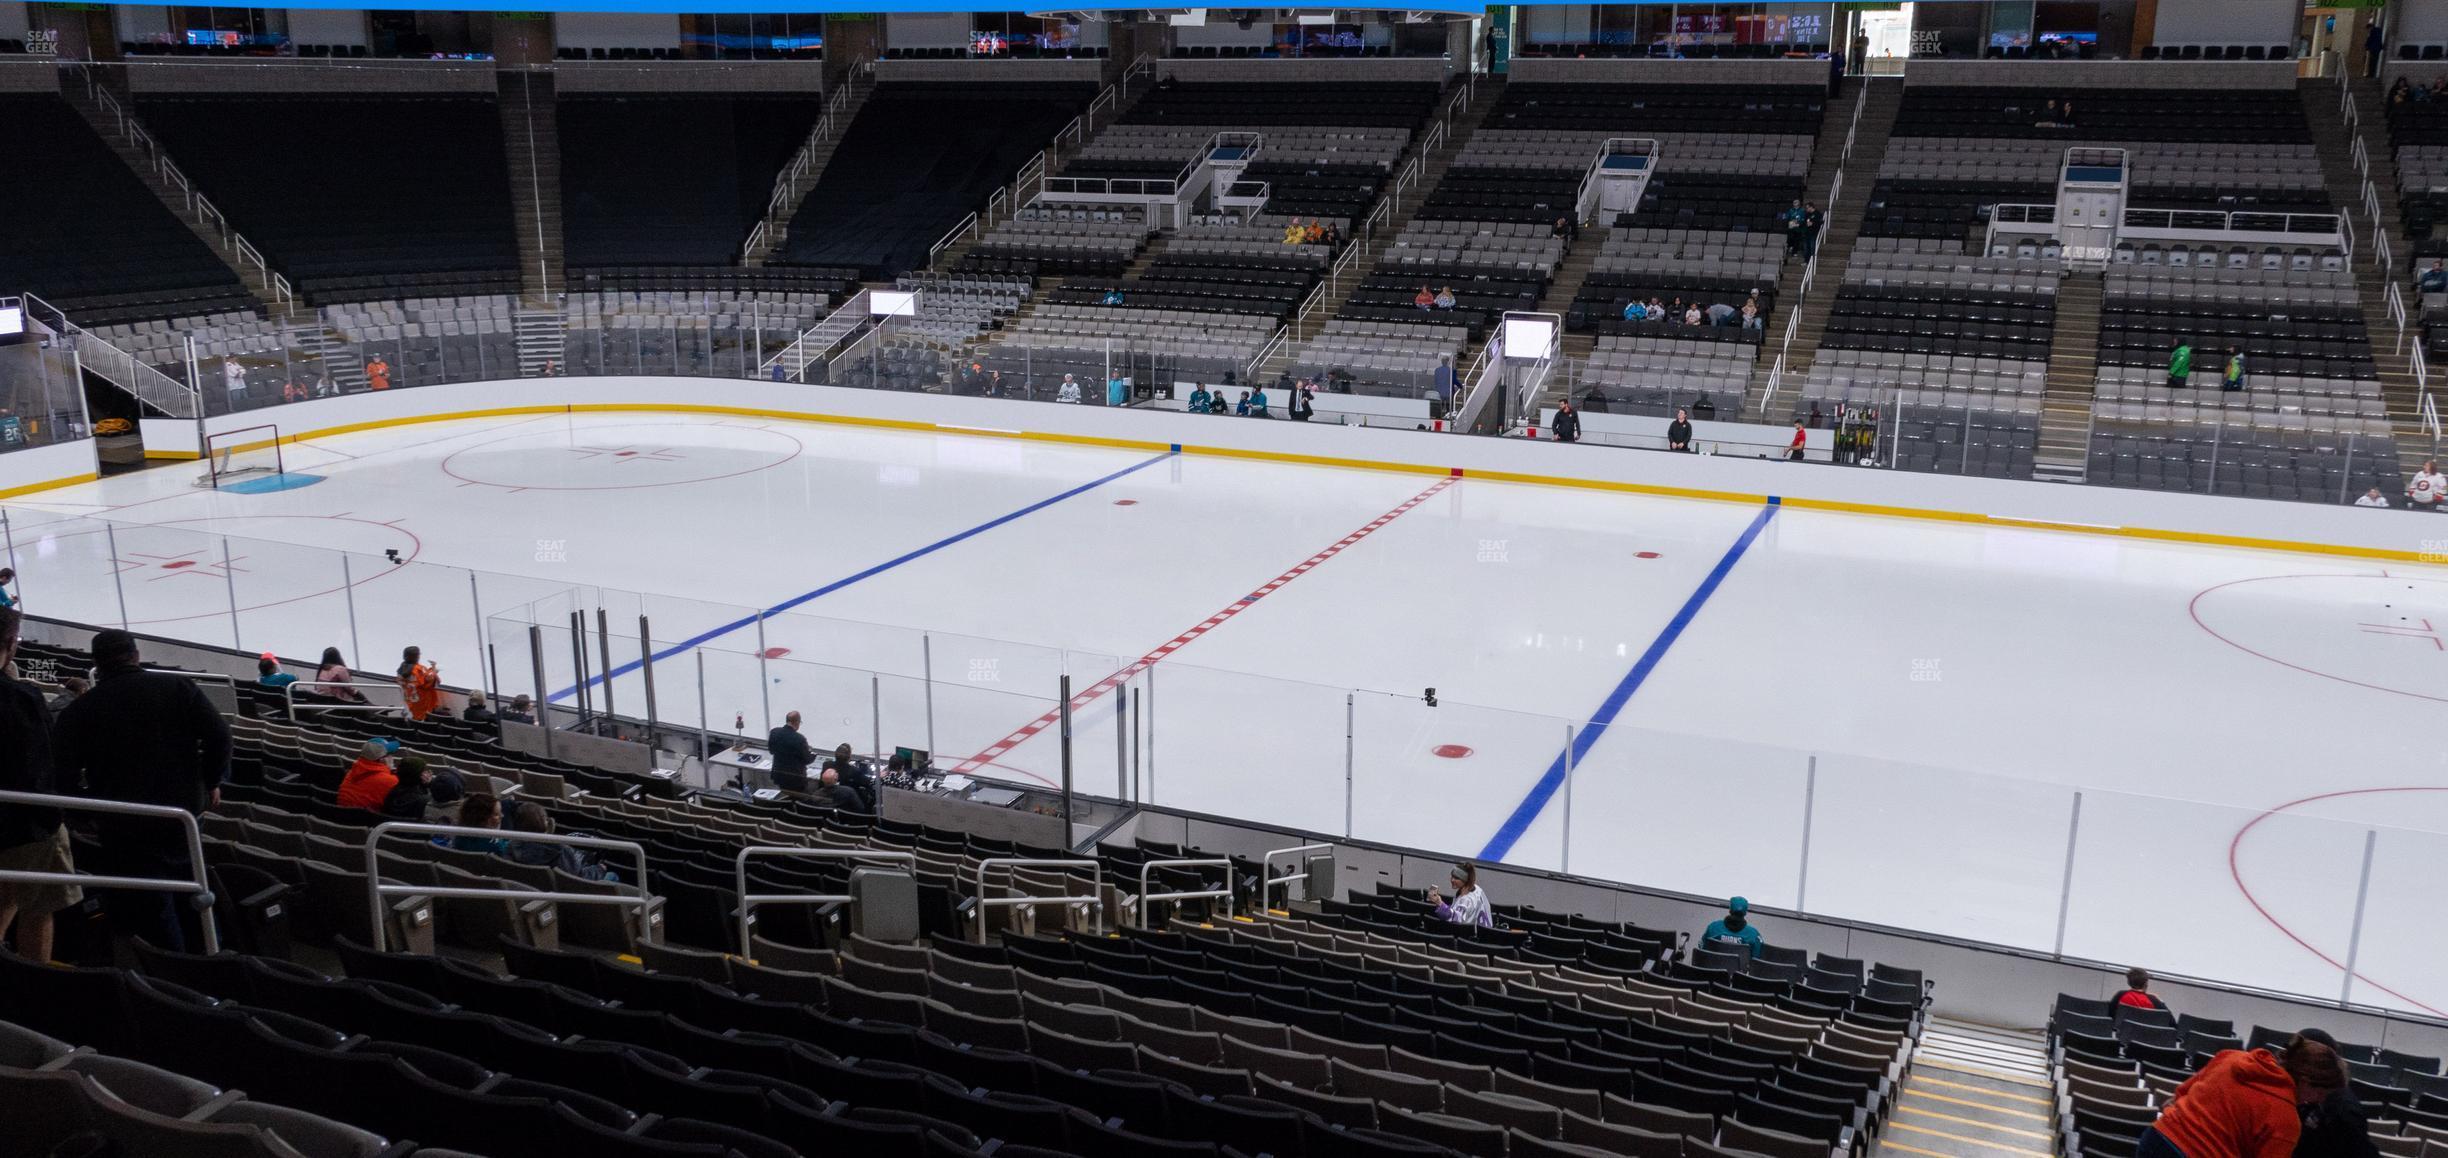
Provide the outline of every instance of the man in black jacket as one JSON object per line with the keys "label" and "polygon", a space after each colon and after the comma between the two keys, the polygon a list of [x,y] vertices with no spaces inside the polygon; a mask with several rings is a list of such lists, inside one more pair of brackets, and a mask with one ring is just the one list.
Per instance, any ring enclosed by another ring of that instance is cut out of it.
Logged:
{"label": "man in black jacket", "polygon": [[1688,410],[1679,408],[1674,419],[1669,425],[1666,436],[1667,447],[1670,451],[1683,452],[1690,452],[1693,430],[1689,417]]}
{"label": "man in black jacket", "polygon": [[877,781],[871,765],[856,758],[850,745],[845,742],[839,744],[825,765],[825,769],[836,773],[841,784],[854,791],[861,798],[861,804],[857,811],[872,814],[877,812]]}
{"label": "man in black jacket", "polygon": [[[2319,1101],[2299,1106],[2303,1126],[2294,1153],[2294,1158],[2379,1158],[2378,1151],[2371,1139],[2365,1109],[2350,1088],[2340,1088]],[[2330,1046],[2333,1051],[2337,1048],[2334,1037],[2324,1030],[2313,1028],[2301,1031],[2301,1037]]]}
{"label": "man in black jacket", "polygon": [[870,815],[871,808],[862,795],[855,789],[841,781],[839,769],[829,764],[820,775],[817,797],[821,802],[828,804],[836,810]]}
{"label": "man in black jacket", "polygon": [[[13,609],[0,608],[0,790],[49,794],[56,792],[50,738],[51,714],[42,694],[34,687],[7,674],[18,638],[21,615]],[[0,805],[0,870],[61,873],[75,871],[59,809]],[[7,937],[14,927],[14,948],[20,957],[39,963],[51,960],[53,913],[81,902],[81,889],[73,884],[0,883],[0,937]]]}
{"label": "man in black jacket", "polygon": [[816,761],[816,752],[799,730],[801,714],[793,710],[786,715],[786,723],[769,732],[768,745],[773,763],[770,774],[775,787],[791,792],[806,792],[808,788],[808,770]]}
{"label": "man in black jacket", "polygon": [[[189,677],[143,668],[134,636],[124,630],[98,631],[91,644],[97,678],[92,689],[61,712],[53,733],[56,772],[63,786],[97,799],[175,807],[196,815],[217,804],[232,752],[230,732],[220,713]],[[100,814],[95,822],[106,875],[183,879],[192,874],[183,828],[163,820]],[[191,936],[194,908],[172,893],[112,891],[104,899],[115,930],[175,951],[201,951]]]}
{"label": "man in black jacket", "polygon": [[1552,423],[1552,432],[1556,441],[1569,443],[1578,441],[1581,433],[1581,421],[1570,400],[1565,398],[1561,403]]}

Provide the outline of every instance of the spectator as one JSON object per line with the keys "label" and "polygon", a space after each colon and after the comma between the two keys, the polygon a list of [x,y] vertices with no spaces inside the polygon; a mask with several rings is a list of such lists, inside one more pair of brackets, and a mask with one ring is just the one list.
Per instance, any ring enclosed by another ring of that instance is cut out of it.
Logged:
{"label": "spectator", "polygon": [[807,792],[809,770],[817,760],[816,751],[800,731],[801,714],[795,710],[787,713],[784,724],[771,730],[768,737],[768,748],[773,762],[769,776],[776,787],[794,793]]}
{"label": "spectator", "polygon": [[1785,457],[1793,461],[1803,461],[1806,456],[1806,434],[1804,421],[1797,419],[1794,424],[1793,434],[1788,446]]}
{"label": "spectator", "polygon": [[[222,716],[190,678],[143,668],[134,635],[114,629],[98,632],[90,643],[96,671],[95,686],[61,712],[52,732],[55,772],[63,786],[82,786],[82,794],[105,800],[176,807],[197,814],[218,803],[220,786],[229,771],[231,738]],[[185,879],[192,876],[183,828],[157,819],[101,814],[95,825],[107,863],[94,866],[101,875]],[[196,943],[186,932],[193,919],[174,893],[111,891],[104,899],[113,924],[122,933],[142,936],[157,947],[183,952]]]}
{"label": "spectator", "polygon": [[364,369],[367,376],[369,389],[378,391],[387,390],[391,387],[390,368],[387,362],[378,354],[365,364]]}
{"label": "spectator", "polygon": [[1078,404],[1081,400],[1081,389],[1073,374],[1065,373],[1059,386],[1056,401],[1060,403]]}
{"label": "spectator", "polygon": [[1706,320],[1712,327],[1722,327],[1731,323],[1737,317],[1737,310],[1731,305],[1721,302],[1712,304],[1706,308]]}
{"label": "spectator", "polygon": [[246,387],[246,369],[233,357],[225,357],[223,367],[226,391],[229,403],[233,410],[238,408],[243,404]]}
{"label": "spectator", "polygon": [[1755,293],[1740,309],[1741,328],[1748,330],[1764,330],[1764,320],[1760,315]]}
{"label": "spectator", "polygon": [[396,673],[406,709],[412,720],[421,721],[429,717],[440,705],[438,666],[421,660],[421,648],[414,646],[403,648],[402,661]]}
{"label": "spectator", "polygon": [[1870,42],[1866,32],[1857,31],[1850,43],[1850,71],[1858,76],[1865,72]]}
{"label": "spectator", "polygon": [[1449,901],[1432,886],[1427,890],[1426,898],[1434,906],[1435,917],[1455,924],[1492,927],[1492,909],[1485,893],[1477,884],[1475,865],[1459,863],[1452,868],[1449,881],[1454,895]]}
{"label": "spectator", "polygon": [[1456,296],[1450,286],[1445,286],[1440,289],[1434,299],[1435,308],[1440,311],[1450,311],[1456,308],[1457,302]]}
{"label": "spectator", "polygon": [[1454,400],[1457,381],[1457,373],[1450,354],[1440,355],[1438,366],[1434,372],[1433,385],[1434,394],[1437,399],[1450,402]]}
{"label": "spectator", "polygon": [[[12,664],[21,626],[20,612],[0,607],[0,790],[44,794],[57,793],[51,738],[52,713],[38,690],[14,677]],[[0,882],[0,939],[12,936],[17,956],[41,965],[52,959],[54,914],[82,902],[81,887],[71,884]],[[0,805],[0,870],[65,874],[75,871],[63,815],[59,809]]]}
{"label": "spectator", "polygon": [[404,821],[424,821],[434,800],[428,786],[434,781],[434,775],[423,758],[411,755],[400,758],[394,773],[395,783],[382,799],[378,811],[387,818]]}
{"label": "spectator", "polygon": [[1567,397],[1561,401],[1557,412],[1551,423],[1552,431],[1555,439],[1560,442],[1570,443],[1578,441],[1581,433],[1581,424],[1580,417],[1573,407],[1571,400]]}
{"label": "spectator", "polygon": [[1187,405],[1188,412],[1195,414],[1202,414],[1207,411],[1211,398],[1209,393],[1203,383],[1194,383],[1194,388],[1188,398]]}
{"label": "spectator", "polygon": [[1313,219],[1304,230],[1303,239],[1305,244],[1322,244],[1326,238],[1326,233],[1322,219]]}
{"label": "spectator", "polygon": [[1756,957],[1762,941],[1760,933],[1748,920],[1748,900],[1740,895],[1728,899],[1726,916],[1710,923],[1703,932],[1702,942],[1704,946],[1715,949],[1740,951],[1749,957]]}
{"label": "spectator", "polygon": [[1647,314],[1646,307],[1636,299],[1626,303],[1622,311],[1622,319],[1628,322],[1639,322],[1647,320]]}
{"label": "spectator", "polygon": [[487,725],[496,723],[499,718],[490,708],[488,698],[481,689],[469,691],[464,709],[460,715],[461,720],[466,723]]}
{"label": "spectator", "polygon": [[380,811],[400,780],[390,761],[397,745],[382,739],[368,739],[363,745],[357,758],[345,772],[338,790],[337,804],[342,807]]}
{"label": "spectator", "polygon": [[2388,508],[2387,501],[2377,486],[2373,486],[2362,496],[2357,499],[2354,504],[2359,507],[2365,507]]}
{"label": "spectator", "polygon": [[1669,321],[1666,305],[1657,297],[1653,296],[1648,302],[1645,308],[1646,320],[1654,322]]}
{"label": "spectator", "polygon": [[1209,413],[1213,415],[1222,415],[1229,412],[1229,404],[1221,387],[1212,394],[1209,407]]}
{"label": "spectator", "polygon": [[838,811],[866,814],[870,812],[870,806],[855,789],[841,782],[838,770],[828,765],[821,773],[819,779],[820,787],[816,793],[817,799]]}
{"label": "spectator", "polygon": [[1314,389],[1309,383],[1303,382],[1297,386],[1291,397],[1289,405],[1289,416],[1293,421],[1307,422],[1313,417],[1315,409],[1314,400]]}
{"label": "spectator", "polygon": [[367,702],[362,694],[348,684],[353,683],[353,674],[336,647],[327,647],[323,653],[315,676],[316,692],[328,698],[348,703],[363,704]]}
{"label": "spectator", "polygon": [[536,721],[530,695],[520,694],[514,696],[509,708],[500,717],[506,722],[530,725],[534,725]]}
{"label": "spectator", "polygon": [[2113,999],[2113,1004],[2120,1009],[2133,1009],[2167,1011],[2166,1003],[2148,991],[2150,977],[2146,970],[2134,966],[2126,972],[2127,988]]}
{"label": "spectator", "polygon": [[267,652],[259,656],[257,686],[273,689],[277,689],[297,682],[297,676],[280,670],[277,660],[272,653]]}
{"label": "spectator", "polygon": [[1427,284],[1422,284],[1414,295],[1413,302],[1416,308],[1423,311],[1432,310],[1436,304],[1436,296]]}
{"label": "spectator", "polygon": [[86,693],[90,688],[90,681],[81,676],[68,675],[59,677],[57,681],[62,691],[50,701],[49,706],[54,715],[62,711],[72,702]]}
{"label": "spectator", "polygon": [[[2349,1083],[2317,1102],[2299,1103],[2301,1133],[2293,1154],[2295,1158],[2378,1158],[2364,1106],[2352,1090],[2352,1068],[2341,1055],[2339,1064]],[[2337,1051],[2336,1039],[2323,1029],[2304,1029],[2299,1036]]]}
{"label": "spectator", "polygon": [[[517,863],[552,867],[590,881],[618,881],[619,877],[573,846],[564,843],[521,840],[514,837],[508,840],[507,857]],[[542,806],[532,802],[516,805],[511,814],[510,826],[513,832],[548,835],[556,831],[552,819]]]}
{"label": "spectator", "polygon": [[2140,1135],[2136,1158],[2290,1158],[2301,1136],[2303,1107],[2319,1104],[2347,1085],[2344,1067],[2334,1049],[2299,1032],[2281,1050],[2223,1050],[2180,1085],[2161,1108],[2154,1125]]}
{"label": "spectator", "polygon": [[845,742],[838,744],[826,768],[836,771],[842,784],[856,791],[863,798],[864,806],[860,811],[871,813],[876,812],[876,776],[868,762],[855,758],[851,745]]}
{"label": "spectator", "polygon": [[1101,304],[1108,306],[1122,306],[1125,302],[1124,292],[1118,285],[1106,291],[1101,300]]}
{"label": "spectator", "polygon": [[2244,390],[2246,386],[2246,373],[2245,358],[2239,347],[2231,347],[2229,356],[2226,362],[2222,384],[2222,391],[2235,392]]}
{"label": "spectator", "polygon": [[1784,227],[1788,255],[1802,254],[1807,217],[1802,201],[1796,198],[1788,209],[1779,214],[1779,219]]}
{"label": "spectator", "polygon": [[0,567],[0,611],[15,609],[16,600],[6,588],[16,581],[16,574],[13,568]]}
{"label": "spectator", "polygon": [[1696,327],[1701,325],[1703,321],[1703,315],[1700,305],[1695,301],[1685,308],[1682,318],[1683,324],[1688,327]]}
{"label": "spectator", "polygon": [[1578,223],[1570,215],[1558,216],[1551,230],[1551,236],[1571,242],[1578,239]]}
{"label": "spectator", "polygon": [[2418,290],[2423,293],[2440,292],[2448,292],[2448,264],[2439,259],[2434,259],[2430,266],[2419,275],[2417,281]]}
{"label": "spectator", "polygon": [[2410,102],[2412,98],[2412,87],[2407,79],[2401,75],[2389,89],[2387,100],[2391,106],[2403,105]]}
{"label": "spectator", "polygon": [[1262,384],[1247,395],[1249,402],[1248,416],[1264,419],[1272,417],[1269,411],[1269,400]]}
{"label": "spectator", "polygon": [[1678,452],[1690,452],[1693,432],[1688,409],[1678,408],[1674,418],[1670,423],[1666,433],[1667,449]]}
{"label": "spectator", "polygon": [[2426,460],[2419,471],[2409,480],[2406,490],[2410,510],[2433,511],[2442,509],[2441,500],[2448,497],[2448,477],[2440,473],[2434,460]]}
{"label": "spectator", "polygon": [[1820,234],[1824,225],[1824,215],[1814,202],[1805,202],[1802,255],[1806,261],[1814,257]]}
{"label": "spectator", "polygon": [[[454,823],[463,828],[498,829],[501,824],[501,811],[498,799],[490,795],[470,795],[462,798]],[[506,854],[507,842],[500,838],[460,834],[449,836],[436,836],[432,843],[459,851],[499,854]]]}
{"label": "spectator", "polygon": [[2180,340],[2170,355],[2167,374],[2167,386],[2173,389],[2188,388],[2193,356],[2193,351],[2188,341]]}
{"label": "spectator", "polygon": [[2367,24],[2365,39],[2365,75],[2376,80],[2380,73],[2385,54],[2385,35],[2380,19],[2375,15]]}
{"label": "spectator", "polygon": [[1283,243],[1289,245],[1304,244],[1306,233],[1299,218],[1294,217],[1286,227],[1283,236]]}

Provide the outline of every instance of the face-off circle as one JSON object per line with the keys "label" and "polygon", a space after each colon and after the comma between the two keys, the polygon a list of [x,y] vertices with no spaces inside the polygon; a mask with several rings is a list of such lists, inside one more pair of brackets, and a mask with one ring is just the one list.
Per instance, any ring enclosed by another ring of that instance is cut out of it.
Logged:
{"label": "face-off circle", "polygon": [[[2344,937],[2331,944],[2317,944],[2306,932],[2319,929],[2322,939],[2335,936],[2343,910],[2334,896],[2308,896],[2291,890],[2290,859],[2304,856],[2308,845],[2335,844],[2324,851],[2344,861],[2355,854],[2347,839],[2359,829],[2389,829],[2377,837],[2387,855],[2382,863],[2402,863],[2405,847],[2438,843],[2430,834],[2448,832],[2448,786],[2399,786],[2341,790],[2314,795],[2269,808],[2243,825],[2230,842],[2228,862],[2234,884],[2254,910],[2290,940],[2336,970],[2346,970]],[[2369,971],[2372,955],[2367,951],[2356,967],[2357,981],[2434,1016],[2448,1016],[2448,1012],[2391,984],[2406,985],[2402,976],[2376,980]],[[2288,825],[2289,821],[2326,821],[2335,833]]]}
{"label": "face-off circle", "polygon": [[[109,561],[126,601],[130,628],[228,616],[232,592],[240,614],[294,604],[380,581],[398,567],[384,556],[394,550],[403,563],[415,561],[423,547],[416,534],[394,523],[343,515],[262,514],[228,515],[116,526],[116,552]],[[273,528],[307,526],[306,546],[262,537]],[[346,576],[328,554],[336,550],[355,557]],[[199,604],[210,609],[189,614],[169,613]],[[95,531],[80,531],[75,536],[100,535]]]}
{"label": "face-off circle", "polygon": [[441,470],[461,485],[492,487],[515,492],[615,491],[686,485],[739,477],[778,467],[799,457],[805,448],[797,437],[771,427],[641,422],[583,426],[573,430],[531,429],[460,450],[442,460]]}
{"label": "face-off circle", "polygon": [[2448,580],[2374,574],[2260,576],[2217,585],[2196,593],[2190,604],[2191,617],[2205,632],[2245,653],[2305,674],[2408,698],[2448,703]]}

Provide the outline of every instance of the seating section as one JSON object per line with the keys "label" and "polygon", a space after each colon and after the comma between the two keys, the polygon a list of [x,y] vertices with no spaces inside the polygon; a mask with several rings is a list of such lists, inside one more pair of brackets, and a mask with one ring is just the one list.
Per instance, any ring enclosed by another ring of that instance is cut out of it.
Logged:
{"label": "seating section", "polygon": [[1066,83],[928,83],[889,81],[878,84],[842,137],[818,182],[793,216],[777,264],[855,267],[867,278],[887,279],[926,263],[930,247],[1001,185],[1094,97],[1095,86]]}
{"label": "seating section", "polygon": [[183,95],[141,97],[135,110],[186,170],[299,293],[317,303],[517,292],[519,282],[511,196],[497,108],[491,97],[210,97]]}
{"label": "seating section", "polygon": [[1141,96],[1119,122],[1103,131],[1062,167],[1060,176],[1074,178],[1172,178],[1198,158],[1215,132],[1260,132],[1264,143],[1243,173],[1244,182],[1264,182],[1271,188],[1266,213],[1338,220],[1346,228],[1370,210],[1399,159],[1434,108],[1440,86],[1424,82],[1195,83],[1167,81]]}
{"label": "seating section", "polygon": [[906,274],[895,280],[896,289],[919,292],[917,316],[895,326],[912,335],[957,345],[1001,326],[1002,320],[1020,308],[1033,292],[1031,282],[1024,278],[971,276],[962,274],[942,275]]}
{"label": "seating section", "polygon": [[251,311],[256,305],[238,278],[208,247],[171,214],[79,116],[57,95],[0,95],[0,112],[20,141],[42,141],[41,148],[0,172],[0,219],[10,222],[11,241],[0,249],[0,285],[8,293],[31,292],[47,300],[87,328],[176,316]]}
{"label": "seating section", "polygon": [[[1667,416],[1690,406],[1698,417],[1740,421],[1759,350],[1764,343],[1778,303],[1776,284],[1786,251],[1782,234],[1622,226],[1612,228],[1566,315],[1567,330],[1599,334],[1598,346],[1582,367],[1582,381],[1590,387],[1576,399],[1585,410]],[[1642,317],[1628,317],[1633,302],[1642,303]],[[1692,307],[1702,311],[1698,325],[1687,321]],[[1646,314],[1653,304],[1661,315],[1653,321]]]}
{"label": "seating section", "polygon": [[2047,259],[1968,257],[1941,251],[1952,244],[1888,240],[1863,244],[1854,251],[1832,304],[1819,350],[1791,409],[1792,417],[1818,421],[1858,407],[1876,408],[1898,440],[1884,455],[1901,468],[2028,479],[2036,449],[2061,266]]}
{"label": "seating section", "polygon": [[1743,343],[1660,333],[1653,335],[1609,335],[1598,338],[1580,373],[1584,389],[1575,391],[1575,403],[1588,412],[1670,417],[1679,409],[1689,409],[1693,418],[1737,422],[1744,416],[1745,398],[1754,369],[1755,347]]}
{"label": "seating section", "polygon": [[1149,229],[1138,210],[1068,209],[1047,207],[1023,209],[991,229],[961,257],[955,271],[976,276],[1035,278],[1040,275],[1081,274],[1117,278],[1129,267],[1149,241]]}
{"label": "seating section", "polygon": [[568,374],[664,373],[755,378],[759,366],[830,312],[839,299],[835,293],[800,289],[721,293],[705,291],[628,290],[570,294],[563,305]]}
{"label": "seating section", "polygon": [[[2119,485],[2331,503],[2347,502],[2375,485],[2386,495],[2401,494],[2405,471],[2398,460],[2352,273],[2343,269],[2301,269],[2198,258],[2185,264],[2139,261],[2111,266],[2106,285],[2090,463],[2092,474]],[[2220,388],[2223,368],[2231,348],[2244,355],[2248,389],[2230,393]],[[2192,375],[2184,388],[2169,383],[2168,361],[2179,342],[2193,346]]]}
{"label": "seating section", "polygon": [[[565,262],[573,271],[608,265],[726,265],[736,260],[748,233],[764,215],[777,173],[789,162],[822,111],[821,101],[803,97],[568,97],[557,105]],[[670,148],[650,163],[641,163],[638,141],[669,142]]]}
{"label": "seating section", "polygon": [[[2278,1048],[2291,1038],[2292,1032],[2254,1025],[2241,1037],[2234,1022],[2121,1005],[2106,1000],[2059,994],[2048,1020],[2049,1065],[2057,1103],[2055,1123],[2059,1152],[2069,1158],[2101,1158],[2128,1153],[2182,1083],[2220,1050]],[[2367,1114],[2372,1146],[2386,1158],[2418,1158],[2448,1149],[2448,1085],[2438,1056],[2420,1056],[2358,1043],[2339,1042],[2339,1053],[2351,1066],[2352,1089]]]}
{"label": "seating section", "polygon": [[1318,334],[1303,345],[1293,362],[1292,372],[1296,377],[1318,381],[1350,382],[1355,393],[1419,398],[1434,388],[1437,370],[1443,365],[1462,371],[1469,340],[1467,329],[1431,318],[1417,321],[1378,322],[1338,319],[1327,322]]}

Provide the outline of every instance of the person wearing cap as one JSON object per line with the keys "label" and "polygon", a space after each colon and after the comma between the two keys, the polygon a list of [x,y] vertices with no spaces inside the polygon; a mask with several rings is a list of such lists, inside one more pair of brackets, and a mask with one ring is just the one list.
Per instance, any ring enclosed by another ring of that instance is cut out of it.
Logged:
{"label": "person wearing cap", "polygon": [[[2363,1105],[2351,1089],[2351,1080],[2318,1102],[2299,1103],[2301,1133],[2293,1153],[2294,1158],[2379,1158],[2378,1149],[2371,1139],[2369,1120]],[[2337,1050],[2337,1042],[2327,1031],[2315,1028],[2301,1030],[2298,1037]],[[2341,1055],[2339,1062],[2343,1076],[2352,1079],[2351,1067]]]}
{"label": "person wearing cap", "polygon": [[276,689],[297,682],[297,677],[293,674],[281,671],[274,653],[266,652],[259,656],[257,685],[265,688]]}
{"label": "person wearing cap", "polygon": [[2321,1106],[2347,1085],[2345,1068],[2334,1047],[2300,1032],[2278,1050],[2223,1050],[2177,1088],[2161,1108],[2154,1125],[2141,1134],[2135,1158],[2291,1158],[2301,1138],[2306,1108]]}
{"label": "person wearing cap", "polygon": [[359,755],[345,773],[336,795],[339,807],[379,811],[400,781],[390,761],[396,746],[382,739],[368,739],[362,747]]}
{"label": "person wearing cap", "polygon": [[1720,949],[1738,949],[1751,957],[1757,956],[1762,940],[1760,933],[1748,920],[1748,900],[1736,895],[1728,900],[1726,916],[1710,923],[1705,930],[1702,939],[1704,946]]}
{"label": "person wearing cap", "polygon": [[1449,900],[1433,887],[1427,889],[1426,899],[1433,905],[1436,918],[1457,924],[1490,927],[1492,923],[1492,911],[1485,892],[1477,886],[1475,867],[1466,863],[1454,865],[1449,878],[1453,895]]}
{"label": "person wearing cap", "polygon": [[[62,787],[96,799],[174,807],[198,814],[218,804],[220,787],[230,770],[231,734],[223,717],[191,678],[144,668],[135,637],[124,629],[98,631],[91,644],[96,676],[93,688],[63,709],[52,732],[55,770]],[[104,813],[95,817],[98,851],[96,871],[103,875],[176,879],[193,877],[184,828],[161,820]],[[141,936],[156,947],[181,952],[201,950],[200,939],[191,937],[193,907],[173,893],[112,890],[103,899],[116,932]]]}

